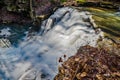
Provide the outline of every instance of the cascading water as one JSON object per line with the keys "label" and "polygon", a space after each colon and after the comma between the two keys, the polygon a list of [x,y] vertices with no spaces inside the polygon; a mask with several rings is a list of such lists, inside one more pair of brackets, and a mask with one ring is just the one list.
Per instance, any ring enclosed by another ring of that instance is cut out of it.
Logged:
{"label": "cascading water", "polygon": [[3,80],[33,80],[31,79],[40,80],[53,80],[53,79],[57,72],[58,67],[60,64],[58,61],[61,56],[65,55],[68,57],[74,55],[79,47],[82,46],[86,45],[88,44],[92,46],[96,46],[96,42],[100,35],[102,35],[101,33],[97,34],[96,34],[94,29],[93,28],[93,27],[89,21],[90,13],[85,11],[80,11],[80,12],[75,9],[67,7],[65,7],[57,10],[54,14],[50,16],[50,18],[44,21],[41,27],[41,29],[39,33],[31,37],[24,37],[24,41],[20,42],[18,47],[14,47],[10,46],[9,48],[0,48],[0,78]]}

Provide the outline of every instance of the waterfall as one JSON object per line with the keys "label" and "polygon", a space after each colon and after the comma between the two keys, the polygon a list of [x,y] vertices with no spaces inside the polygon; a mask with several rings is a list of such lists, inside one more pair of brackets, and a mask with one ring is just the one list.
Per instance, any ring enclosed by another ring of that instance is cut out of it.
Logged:
{"label": "waterfall", "polygon": [[53,80],[54,76],[56,75],[58,71],[58,67],[60,64],[58,61],[60,57],[61,57],[66,54],[67,58],[63,60],[65,60],[70,56],[74,55],[77,51],[77,49],[81,46],[87,45],[88,44],[92,46],[96,46],[97,39],[103,34],[99,33],[96,34],[94,29],[90,22],[88,20],[90,17],[90,13],[85,11],[79,11],[75,9],[67,7],[62,7],[64,8],[59,8],[58,10],[54,12],[54,14],[50,16],[47,20],[43,21],[40,32],[28,40],[26,36],[24,37],[24,41],[20,42],[18,47],[12,47],[12,46],[8,48],[0,48],[0,77],[5,78],[7,78],[11,80],[26,80],[24,79],[33,80],[31,79],[40,80]]}

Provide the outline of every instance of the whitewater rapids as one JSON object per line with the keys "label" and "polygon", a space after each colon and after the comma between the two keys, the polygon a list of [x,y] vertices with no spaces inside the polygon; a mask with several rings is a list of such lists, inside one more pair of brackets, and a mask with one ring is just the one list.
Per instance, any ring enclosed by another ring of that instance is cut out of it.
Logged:
{"label": "whitewater rapids", "polygon": [[[73,8],[65,7],[64,8],[60,8],[54,12],[54,14],[50,16],[47,20],[43,21],[40,32],[32,36],[27,37],[27,36],[24,37],[24,41],[20,42],[18,47],[15,47],[11,46],[8,48],[0,48],[0,80],[31,80],[35,79],[36,80],[53,80],[54,76],[56,75],[58,71],[58,67],[60,64],[58,61],[61,56],[62,58],[64,54],[65,55],[68,57],[74,55],[77,51],[77,49],[81,46],[87,45],[88,44],[92,46],[96,46],[96,43],[99,37],[103,35],[100,33],[96,33],[94,29],[92,24],[89,22],[91,15],[89,12],[85,11],[79,11]],[[68,58],[64,59],[65,60]]]}

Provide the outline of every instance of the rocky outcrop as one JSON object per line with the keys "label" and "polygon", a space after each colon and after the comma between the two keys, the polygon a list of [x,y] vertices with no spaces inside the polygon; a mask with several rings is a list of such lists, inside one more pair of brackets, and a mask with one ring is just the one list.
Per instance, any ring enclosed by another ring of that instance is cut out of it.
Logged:
{"label": "rocky outcrop", "polygon": [[0,7],[1,5],[0,10],[1,11],[0,18],[0,23],[21,23],[19,24],[24,23],[30,23],[34,21],[33,19],[38,18],[42,18],[39,16],[43,15],[47,15],[51,13],[52,13],[53,10],[55,6],[57,6],[59,3],[58,2],[53,0],[54,1],[46,0],[1,0],[0,3]]}
{"label": "rocky outcrop", "polygon": [[56,76],[54,80],[94,80],[92,79],[99,80],[119,80],[120,78],[120,56],[118,56],[113,53],[110,54],[109,52],[104,49],[100,49],[92,47],[91,47],[87,45],[82,47],[78,50],[77,54],[71,57],[66,61],[62,63],[61,67],[59,67],[59,72]]}
{"label": "rocky outcrop", "polygon": [[[38,21],[38,23],[41,19],[41,18],[43,19],[49,16],[54,11],[55,7],[60,6],[60,0],[1,0],[0,3],[0,12],[1,10],[0,19],[0,23],[21,23],[19,24],[24,23],[22,24],[26,23],[30,23],[34,21]],[[61,5],[68,6],[97,6],[111,8],[117,8],[115,3],[115,7],[114,5],[110,3],[111,4],[107,4],[103,2],[100,5],[99,0],[94,0],[96,1],[92,0],[94,1],[92,3],[91,0],[86,1],[82,0],[84,1],[84,3],[82,2],[81,4],[79,0],[65,0],[65,2],[63,3],[61,3]]]}

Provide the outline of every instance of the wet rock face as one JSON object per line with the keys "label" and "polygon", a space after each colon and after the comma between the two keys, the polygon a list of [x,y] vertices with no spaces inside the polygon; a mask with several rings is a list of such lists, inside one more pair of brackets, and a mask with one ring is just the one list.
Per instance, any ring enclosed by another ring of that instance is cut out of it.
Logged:
{"label": "wet rock face", "polygon": [[2,10],[1,9],[0,19],[0,23],[27,23],[25,24],[30,23],[31,23],[31,19],[28,17],[26,17],[19,13],[20,14],[18,14],[14,12],[10,12]]}
{"label": "wet rock face", "polygon": [[[1,11],[0,18],[0,23],[9,23],[13,22],[18,23],[29,23],[32,21],[31,17],[31,13],[29,12],[33,11],[34,17],[42,15],[45,15],[51,13],[53,9],[55,6],[56,5],[58,5],[57,2],[49,0],[32,0],[32,2],[30,5],[30,0],[1,0],[0,3],[1,4],[0,7],[1,5],[0,10]],[[32,11],[31,9],[32,6]],[[55,3],[57,4],[54,4]]]}
{"label": "wet rock face", "polygon": [[42,4],[40,0],[36,0],[35,7],[35,13],[37,16],[46,14],[50,14],[47,12],[51,12],[53,7],[55,6],[48,0],[44,0]]}
{"label": "wet rock face", "polygon": [[100,50],[96,48],[88,46],[84,46],[82,47],[78,50],[77,54],[71,57],[66,61],[63,63],[61,67],[59,67],[59,71],[58,75],[55,78],[55,80],[94,80],[92,79],[99,80],[115,80],[113,79],[119,80],[120,78],[120,57],[113,54],[114,53],[110,54],[104,49],[100,49]]}

